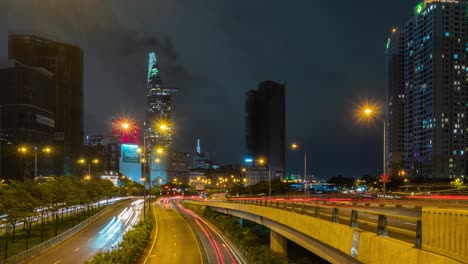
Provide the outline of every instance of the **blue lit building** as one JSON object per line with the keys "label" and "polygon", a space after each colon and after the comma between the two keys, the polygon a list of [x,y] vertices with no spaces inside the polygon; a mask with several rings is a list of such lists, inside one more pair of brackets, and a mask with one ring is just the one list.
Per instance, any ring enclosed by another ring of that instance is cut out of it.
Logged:
{"label": "blue lit building", "polygon": [[[426,0],[415,7],[413,16],[403,28],[393,30],[387,46],[387,65],[389,81],[387,119],[387,130],[389,137],[386,143],[388,152],[387,167],[401,164],[405,174],[415,181],[441,181],[466,177],[468,165],[468,149],[466,136],[468,129],[466,115],[468,111],[468,15],[468,3],[462,0],[456,1]],[[402,157],[391,154],[402,150]],[[391,148],[395,146],[402,149]]]}

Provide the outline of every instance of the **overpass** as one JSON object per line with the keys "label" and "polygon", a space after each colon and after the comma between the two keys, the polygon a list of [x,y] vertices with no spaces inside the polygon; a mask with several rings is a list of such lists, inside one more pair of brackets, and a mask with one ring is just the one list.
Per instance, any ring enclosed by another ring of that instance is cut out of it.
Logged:
{"label": "overpass", "polygon": [[[447,209],[431,207],[423,207],[421,219],[415,219],[417,223],[415,231],[398,230],[404,233],[414,234],[414,243],[388,237],[387,228],[387,215],[379,215],[374,233],[359,228],[358,211],[354,210],[346,224],[339,224],[338,209],[333,208],[330,220],[322,219],[316,205],[312,211],[302,203],[292,203],[267,200],[237,200],[233,202],[226,202],[185,200],[184,202],[196,205],[209,207],[214,210],[252,221],[265,226],[271,230],[270,239],[270,246],[274,252],[287,256],[286,245],[288,239],[330,262],[335,263],[468,263],[468,209]],[[410,218],[403,216],[399,216],[403,218]]]}

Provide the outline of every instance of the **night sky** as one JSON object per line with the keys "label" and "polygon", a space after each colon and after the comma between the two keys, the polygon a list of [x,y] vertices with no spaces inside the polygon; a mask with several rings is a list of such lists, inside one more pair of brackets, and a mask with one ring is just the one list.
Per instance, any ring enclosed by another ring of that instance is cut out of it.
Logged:
{"label": "night sky", "polygon": [[78,1],[54,0],[0,0],[0,60],[7,59],[7,42],[8,32],[37,34],[81,46],[84,53],[84,82],[85,134],[110,134],[112,117],[128,116],[143,122],[145,107],[148,51],[157,51],[161,75],[165,85],[180,90],[173,95],[174,150],[194,152],[197,137],[201,139],[202,151],[209,151],[213,158],[222,164],[239,163],[243,155],[245,143],[244,126],[244,96],[246,91],[257,88],[258,82],[268,79],[286,83],[286,139],[288,144],[294,140],[302,146],[298,152],[286,151],[288,172],[303,173],[303,150],[308,153],[308,171],[324,179],[339,174],[349,177],[359,177],[366,173],[379,174],[381,169],[382,135],[380,122],[357,123],[353,111],[358,103],[367,99],[383,102],[386,85],[385,62],[385,44],[393,26],[401,26],[411,17],[414,0],[379,1],[363,0],[314,1],[310,0],[281,1],[273,0],[230,1],[210,0],[82,0]]}

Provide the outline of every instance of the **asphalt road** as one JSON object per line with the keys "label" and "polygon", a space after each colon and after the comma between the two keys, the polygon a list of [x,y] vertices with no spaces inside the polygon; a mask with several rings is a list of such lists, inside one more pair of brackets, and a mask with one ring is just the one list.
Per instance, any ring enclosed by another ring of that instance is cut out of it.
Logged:
{"label": "asphalt road", "polygon": [[49,249],[24,263],[38,264],[83,263],[91,258],[101,250],[109,249],[120,241],[125,231],[140,218],[139,211],[140,213],[142,206],[141,204],[130,205],[137,200],[126,200],[108,208],[98,219],[73,236],[56,246]]}
{"label": "asphalt road", "polygon": [[242,264],[247,262],[240,251],[218,230],[210,224],[193,212],[183,207],[180,203],[180,199],[171,199],[170,202],[173,208],[180,212],[191,226],[199,238],[206,257],[206,262],[210,264],[221,263],[219,264],[232,263],[237,263]]}
{"label": "asphalt road", "polygon": [[191,228],[183,217],[175,210],[171,206],[168,199],[159,199],[152,208],[153,208],[156,219],[156,235],[150,247],[148,254],[142,262],[145,264],[153,263],[176,264],[180,263],[189,264],[199,264],[204,263],[202,252],[199,244]]}

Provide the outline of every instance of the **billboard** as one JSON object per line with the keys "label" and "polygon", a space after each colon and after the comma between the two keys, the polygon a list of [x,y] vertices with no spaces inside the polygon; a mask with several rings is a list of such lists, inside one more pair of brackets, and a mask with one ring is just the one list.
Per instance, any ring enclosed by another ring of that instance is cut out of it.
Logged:
{"label": "billboard", "polygon": [[138,146],[136,145],[122,144],[122,161],[126,163],[140,163],[140,155],[138,152]]}
{"label": "billboard", "polygon": [[138,152],[138,145],[122,144],[121,147],[121,156],[119,160],[119,167],[120,173],[124,175],[128,178],[136,182],[141,182],[141,170],[140,155]]}

